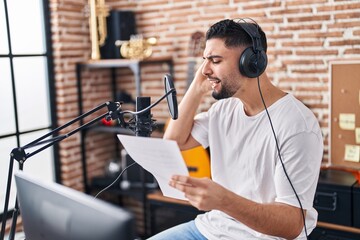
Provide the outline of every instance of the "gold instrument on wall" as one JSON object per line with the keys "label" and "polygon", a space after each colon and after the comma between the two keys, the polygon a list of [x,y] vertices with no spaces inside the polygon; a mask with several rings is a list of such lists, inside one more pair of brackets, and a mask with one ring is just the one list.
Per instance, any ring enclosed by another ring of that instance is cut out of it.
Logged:
{"label": "gold instrument on wall", "polygon": [[141,60],[151,56],[152,52],[152,48],[151,46],[156,44],[158,40],[154,37],[152,37],[147,39],[143,39],[142,35],[132,35],[129,41],[125,41],[119,40],[115,42],[116,46],[120,47],[120,53],[122,57],[132,59],[139,59]]}
{"label": "gold instrument on wall", "polygon": [[89,18],[90,33],[91,45],[91,59],[93,60],[97,60],[101,58],[100,53],[100,46],[104,45],[107,34],[107,27],[106,18],[109,14],[109,9],[105,4],[105,0],[89,0],[90,15]]}

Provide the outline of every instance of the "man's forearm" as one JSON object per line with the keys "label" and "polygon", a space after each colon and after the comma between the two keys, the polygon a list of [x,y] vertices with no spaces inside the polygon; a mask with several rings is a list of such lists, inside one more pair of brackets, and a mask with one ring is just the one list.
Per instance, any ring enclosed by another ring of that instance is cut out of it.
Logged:
{"label": "man's forearm", "polygon": [[222,206],[220,210],[224,212],[251,228],[259,232],[269,235],[282,237],[288,239],[294,239],[300,234],[304,225],[301,211],[299,208],[280,203],[268,203],[270,204],[257,203],[239,196],[230,192],[230,196]]}
{"label": "man's forearm", "polygon": [[202,94],[198,94],[194,86],[191,86],[179,105],[179,112],[177,120],[170,120],[169,124],[164,134],[164,138],[173,140],[177,141],[180,146],[185,144],[190,136],[195,114],[200,103],[202,98]]}

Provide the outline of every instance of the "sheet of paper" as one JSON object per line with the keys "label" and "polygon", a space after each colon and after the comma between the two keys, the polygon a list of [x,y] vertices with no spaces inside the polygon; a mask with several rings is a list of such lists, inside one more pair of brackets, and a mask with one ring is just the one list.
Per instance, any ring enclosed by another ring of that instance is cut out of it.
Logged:
{"label": "sheet of paper", "polygon": [[356,144],[360,144],[360,128],[356,128],[355,131],[355,136]]}
{"label": "sheet of paper", "polygon": [[153,138],[136,136],[122,135],[118,134],[118,138],[131,158],[149,172],[153,174],[157,181],[164,196],[185,200],[186,200],[183,192],[169,186],[168,184],[172,175],[176,174],[181,175],[189,175],[188,170],[181,154],[179,147],[175,141],[158,138]]}
{"label": "sheet of paper", "polygon": [[339,125],[341,129],[346,130],[354,130],[355,128],[355,114],[350,114],[340,113],[339,116]]}
{"label": "sheet of paper", "polygon": [[345,153],[344,160],[348,161],[359,162],[360,158],[360,146],[356,145],[345,145]]}

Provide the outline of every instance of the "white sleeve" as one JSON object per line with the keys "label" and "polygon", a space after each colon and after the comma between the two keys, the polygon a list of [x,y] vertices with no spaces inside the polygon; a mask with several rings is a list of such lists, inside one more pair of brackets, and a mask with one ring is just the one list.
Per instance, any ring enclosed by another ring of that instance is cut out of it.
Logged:
{"label": "white sleeve", "polygon": [[[323,153],[323,145],[322,138],[313,132],[302,132],[292,137],[283,144],[281,148],[281,154],[285,167],[286,171],[299,198],[304,209],[311,209],[313,205],[313,201],[317,185]],[[279,158],[276,165],[275,175],[276,201],[285,203],[299,207],[299,203],[291,186],[286,176],[282,165]]]}
{"label": "white sleeve", "polygon": [[208,135],[209,131],[209,116],[208,112],[204,112],[197,114],[194,119],[194,124],[191,133],[192,137],[197,141],[205,148],[207,148],[209,145]]}

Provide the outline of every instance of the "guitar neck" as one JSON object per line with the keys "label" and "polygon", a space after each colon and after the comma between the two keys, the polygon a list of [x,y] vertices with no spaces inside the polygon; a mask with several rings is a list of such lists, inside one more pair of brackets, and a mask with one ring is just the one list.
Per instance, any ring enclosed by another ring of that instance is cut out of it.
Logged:
{"label": "guitar neck", "polygon": [[196,60],[194,59],[188,61],[187,76],[187,89],[188,89],[191,83],[192,82],[195,75],[195,72]]}
{"label": "guitar neck", "polygon": [[195,68],[197,64],[197,58],[201,56],[205,46],[205,37],[203,32],[197,31],[191,35],[191,40],[189,44],[189,55],[190,57],[188,63],[187,86],[187,90],[194,78],[196,69]]}

